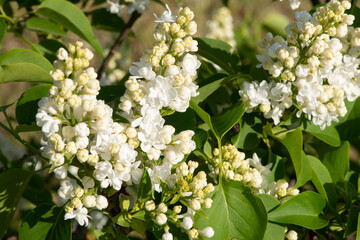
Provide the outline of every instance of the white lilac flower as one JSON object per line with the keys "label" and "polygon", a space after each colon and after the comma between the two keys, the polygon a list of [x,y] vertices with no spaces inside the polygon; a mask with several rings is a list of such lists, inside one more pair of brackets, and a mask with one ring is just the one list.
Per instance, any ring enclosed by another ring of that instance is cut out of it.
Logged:
{"label": "white lilac flower", "polygon": [[83,207],[82,208],[78,208],[72,212],[70,214],[69,212],[65,213],[64,218],[64,220],[75,218],[79,224],[79,225],[83,226],[87,226],[88,225],[89,217],[87,208]]}
{"label": "white lilac flower", "polygon": [[155,76],[157,77],[149,83],[149,93],[147,98],[147,102],[153,107],[160,109],[169,106],[173,100],[177,97],[177,92],[173,86],[173,81],[172,77]]}
{"label": "white lilac flower", "polygon": [[[360,44],[360,30],[351,26],[355,17],[344,12],[352,6],[348,1],[341,1],[334,0],[324,6],[319,7],[313,15],[305,11],[295,13],[295,22],[289,24],[285,29],[287,35],[286,39],[268,33],[258,45],[264,49],[263,54],[256,57],[261,62],[258,66],[266,70],[270,75],[270,81],[262,81],[260,85],[256,82],[244,83],[243,89],[239,91],[242,101],[246,103],[248,112],[259,110],[267,118],[272,118],[275,124],[278,124],[286,109],[290,108],[294,104],[298,109],[297,117],[303,114],[316,125],[318,125],[323,129],[347,113],[344,100],[354,101],[360,94],[358,48]],[[299,1],[292,1],[293,6],[298,7]],[[329,17],[329,12],[334,12],[335,16]]]}
{"label": "white lilac flower", "polygon": [[176,16],[172,16],[172,13],[168,5],[166,3],[166,7],[167,11],[163,11],[165,12],[162,14],[160,18],[154,13],[154,15],[157,20],[154,21],[158,23],[163,22],[175,22],[176,20]]}
{"label": "white lilac flower", "polygon": [[134,62],[132,66],[129,67],[130,74],[136,77],[141,77],[146,79],[147,80],[152,80],[156,77],[156,73],[154,72],[150,63],[146,62],[142,59],[140,57],[140,62]]}

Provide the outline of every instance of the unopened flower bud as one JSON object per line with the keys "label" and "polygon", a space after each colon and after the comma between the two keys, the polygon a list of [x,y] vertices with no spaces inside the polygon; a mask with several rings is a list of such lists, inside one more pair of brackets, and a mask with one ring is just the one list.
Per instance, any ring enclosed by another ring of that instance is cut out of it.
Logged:
{"label": "unopened flower bud", "polygon": [[83,202],[84,206],[88,208],[92,208],[96,206],[96,197],[92,195],[89,195],[85,196],[82,202]]}
{"label": "unopened flower bud", "polygon": [[165,214],[161,213],[156,217],[156,223],[159,225],[164,225],[167,221],[167,216]]}
{"label": "unopened flower bud", "polygon": [[145,205],[145,209],[148,211],[153,211],[155,208],[156,207],[154,201],[153,200],[150,200],[146,201]]}
{"label": "unopened flower bud", "polygon": [[163,213],[165,213],[168,209],[167,205],[164,203],[160,203],[158,206],[158,210]]}
{"label": "unopened flower bud", "polygon": [[190,208],[194,210],[195,211],[200,210],[201,206],[200,202],[196,199],[194,199],[190,201]]}
{"label": "unopened flower bud", "polygon": [[107,199],[103,196],[102,195],[98,195],[96,198],[96,208],[100,210],[104,209],[108,207],[108,203]]}

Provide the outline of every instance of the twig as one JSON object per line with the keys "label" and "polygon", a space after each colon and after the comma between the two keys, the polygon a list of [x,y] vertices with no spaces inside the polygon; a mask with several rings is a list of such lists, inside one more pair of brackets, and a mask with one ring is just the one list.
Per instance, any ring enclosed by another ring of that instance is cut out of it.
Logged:
{"label": "twig", "polygon": [[126,38],[130,31],[132,26],[135,22],[141,15],[141,14],[136,11],[134,11],[131,16],[129,20],[124,27],[124,28],[118,37],[113,45],[110,49],[109,53],[107,55],[104,59],[98,71],[98,75],[99,79],[101,78],[108,65],[108,64],[115,53],[125,38]]}

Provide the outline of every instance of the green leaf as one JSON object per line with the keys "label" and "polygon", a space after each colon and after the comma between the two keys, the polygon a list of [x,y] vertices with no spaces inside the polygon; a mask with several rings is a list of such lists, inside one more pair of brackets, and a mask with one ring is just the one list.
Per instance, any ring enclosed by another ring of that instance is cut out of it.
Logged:
{"label": "green leaf", "polygon": [[36,121],[35,116],[39,107],[38,108],[38,103],[42,97],[47,97],[48,95],[49,89],[50,89],[52,85],[48,84],[43,84],[45,85],[38,85],[30,88],[23,93],[19,99],[16,106],[16,118],[19,124],[25,124],[30,125]]}
{"label": "green leaf", "polygon": [[337,201],[336,197],[337,193],[330,174],[326,167],[324,166],[320,160],[312,156],[308,155],[307,156],[307,157],[312,168],[312,176],[311,180],[318,191],[329,203],[330,206],[334,209],[335,209]]}
{"label": "green leaf", "polygon": [[[360,129],[358,126],[360,119],[360,98],[358,98],[353,102],[349,102],[345,101],[348,112],[344,117],[340,118],[339,117],[339,122],[334,124],[342,140],[350,140],[357,139],[360,134]],[[360,21],[360,17],[359,18],[355,18]]]}
{"label": "green leaf", "polygon": [[66,240],[71,239],[71,220],[64,220],[64,216],[65,212],[63,208],[57,207],[53,205],[44,204],[39,206],[34,209],[27,215],[22,223],[19,233],[20,239],[27,240],[50,240],[54,239],[59,240]]}
{"label": "green leaf", "polygon": [[280,240],[285,239],[285,226],[270,222],[268,222],[264,238],[264,240],[271,240],[278,239]]}
{"label": "green leaf", "polygon": [[327,168],[332,178],[334,183],[341,182],[345,181],[345,176],[346,174],[349,170],[349,152],[350,146],[349,142],[345,141],[339,148],[332,150],[328,151],[324,156],[323,161],[323,163]]}
{"label": "green leaf", "polygon": [[345,235],[343,236],[347,236],[351,234],[359,229],[358,226],[358,220],[360,209],[360,207],[355,205],[352,205],[349,211],[349,214],[348,219],[346,225]]}
{"label": "green leaf", "polygon": [[196,149],[204,150],[203,149],[204,145],[208,138],[208,132],[202,129],[196,129],[195,132],[195,136],[194,134],[193,140],[196,144]]}
{"label": "green leaf", "polygon": [[132,218],[140,219],[141,220],[145,220],[145,216],[146,214],[145,210],[143,210],[136,212],[133,216],[132,214]]}
{"label": "green leaf", "polygon": [[221,73],[217,73],[215,74],[211,74],[211,76],[203,80],[199,83],[200,85],[199,89],[197,90],[199,93],[199,95],[195,97],[192,98],[193,101],[198,104],[203,101],[219,88],[224,81],[225,83],[225,78],[229,76],[228,75]]}
{"label": "green leaf", "polygon": [[175,112],[174,114],[170,115],[164,117],[166,126],[167,125],[172,125],[175,129],[177,134],[178,133],[187,130],[193,130],[193,132],[196,128],[196,120],[195,115],[193,110],[189,108],[185,111],[187,112]]}
{"label": "green leaf", "polygon": [[37,126],[35,122],[34,121],[31,125],[23,124],[16,126],[15,131],[17,133],[23,132],[27,132],[40,131],[41,129],[41,127]]}
{"label": "green leaf", "polygon": [[[359,213],[358,218],[357,229],[360,229],[360,215]],[[357,231],[356,236],[356,240],[360,240],[360,231]]]}
{"label": "green leaf", "polygon": [[247,150],[252,150],[256,148],[259,144],[260,142],[260,138],[262,130],[262,126],[261,119],[254,116],[249,116],[249,114],[243,116],[242,121],[240,121],[240,132],[236,135],[231,138],[231,140],[232,144],[238,148],[244,149]]}
{"label": "green leaf", "polygon": [[326,205],[326,202],[322,196],[318,194],[311,191],[307,191],[291,198],[273,211],[269,213],[269,220],[273,222],[279,223],[292,224],[298,225],[306,228],[313,229],[319,229],[327,226],[328,222],[329,221],[318,215],[322,212],[322,211]]}
{"label": "green leaf", "polygon": [[258,196],[262,201],[268,213],[269,212],[270,212],[279,206],[280,206],[280,201],[274,197],[268,194],[258,194]]}
{"label": "green leaf", "polygon": [[92,21],[91,20],[91,25],[96,28],[116,32],[121,32],[125,25],[125,23],[122,18],[118,16],[115,14],[111,14],[108,10],[104,8],[93,10],[90,14]]}
{"label": "green leaf", "polygon": [[[40,54],[34,51],[25,49],[13,49],[4,54],[0,54],[0,65],[6,65],[18,63],[30,63],[36,65],[41,68],[49,74],[50,70],[54,69],[53,68],[53,65],[45,58]],[[26,74],[30,74],[32,73],[28,73]]]}
{"label": "green leaf", "polygon": [[230,74],[234,74],[238,72],[237,66],[238,66],[240,60],[239,60],[237,55],[231,53],[231,46],[225,42],[219,40],[207,38],[202,38],[196,37],[198,38],[193,38],[198,41],[198,49],[197,54],[209,60],[217,65],[225,71]]}
{"label": "green leaf", "polygon": [[244,113],[245,111],[245,104],[242,102],[238,102],[234,104],[230,107],[231,108],[226,109],[221,115],[215,116],[211,118],[214,128],[221,140],[225,134],[238,122]]}
{"label": "green leaf", "polygon": [[0,174],[0,238],[2,239],[12,219],[16,209],[21,196],[27,185],[32,175],[32,173],[19,168],[14,168],[6,171]]}
{"label": "green leaf", "polygon": [[145,222],[141,220],[137,219],[132,219],[131,222],[131,228],[134,229],[134,230],[142,235],[145,235],[146,225],[145,227]]}
{"label": "green leaf", "polygon": [[[251,78],[247,75],[239,73],[232,75],[228,76],[224,74],[221,73],[213,75],[211,77],[201,82],[202,86],[198,89],[199,95],[191,99],[197,104],[203,101],[216,91],[216,90],[224,84],[230,81],[237,79],[241,79],[246,80],[244,79],[249,79]],[[205,85],[203,85],[204,82],[209,82]]]}
{"label": "green leaf", "polygon": [[32,31],[36,32],[52,34],[62,36],[66,36],[66,32],[61,29],[58,25],[46,19],[37,17],[30,17],[25,23],[26,28]]}
{"label": "green leaf", "polygon": [[0,46],[1,48],[1,44],[6,34],[7,30],[7,26],[5,20],[1,19],[0,20]]}
{"label": "green leaf", "polygon": [[305,154],[302,152],[303,140],[301,128],[297,128],[296,130],[288,132],[284,136],[280,137],[276,135],[272,136],[277,140],[283,145],[284,145],[288,152],[292,161],[295,171],[297,178],[297,182],[294,188],[297,188],[303,185],[311,179],[312,171]]}
{"label": "green leaf", "polygon": [[101,86],[101,88],[97,97],[98,99],[103,100],[107,103],[120,99],[120,97],[124,95],[126,89],[124,85],[115,85],[111,86]]}
{"label": "green leaf", "polygon": [[23,197],[35,205],[38,205],[46,203],[50,204],[54,203],[52,201],[52,197],[50,191],[45,187],[45,183],[42,177],[38,174],[34,174],[31,178],[26,187],[23,193]]}
{"label": "green leaf", "polygon": [[101,240],[107,240],[114,239],[112,235],[108,232],[103,230],[98,229],[94,229],[94,232],[96,239]]}
{"label": "green leaf", "polygon": [[138,200],[141,201],[147,200],[151,198],[152,194],[152,185],[149,173],[148,172],[145,168],[143,174],[143,175],[138,188],[137,192]]}
{"label": "green leaf", "polygon": [[212,131],[213,132],[216,137],[217,135],[217,133],[215,131],[211,120],[210,115],[206,112],[200,107],[192,100],[190,100],[190,108],[192,108],[197,114],[206,124]]}
{"label": "green leaf", "polygon": [[221,239],[234,239],[236,238],[250,240],[255,240],[262,239],[265,233],[267,221],[267,215],[266,210],[261,200],[250,191],[252,190],[240,182],[234,181],[219,184],[211,195],[213,202],[212,207],[208,209],[203,209],[208,218],[195,215],[195,221],[197,229],[202,229],[209,226],[214,229],[215,233],[212,239],[214,240]]}
{"label": "green leaf", "polygon": [[49,72],[46,71],[34,64],[28,63],[14,63],[16,64],[11,64],[0,66],[0,84],[10,82],[36,82],[51,83],[53,80],[50,75]]}
{"label": "green leaf", "polygon": [[124,211],[120,213],[119,214],[112,218],[113,222],[121,226],[126,227],[130,227],[130,223],[131,223],[130,219],[128,217],[128,213]]}
{"label": "green leaf", "polygon": [[323,130],[321,130],[320,126],[314,124],[310,121],[307,121],[306,118],[303,122],[303,123],[302,127],[305,132],[309,133],[317,138],[322,141],[334,147],[339,147],[341,144],[341,142],[339,134],[336,129],[333,125],[327,127]]}
{"label": "green leaf", "polygon": [[90,23],[82,11],[76,6],[69,1],[61,0],[44,0],[40,5],[37,11],[37,13],[47,17],[53,21],[63,26],[77,35],[86,41],[93,46],[96,51],[103,55],[102,51],[101,46],[98,40],[94,37]]}

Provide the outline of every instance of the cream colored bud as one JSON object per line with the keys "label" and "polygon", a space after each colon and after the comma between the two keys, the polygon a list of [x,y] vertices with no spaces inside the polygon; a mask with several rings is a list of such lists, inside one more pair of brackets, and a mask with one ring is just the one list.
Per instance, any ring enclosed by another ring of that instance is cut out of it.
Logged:
{"label": "cream colored bud", "polygon": [[112,156],[113,156],[119,153],[120,149],[120,146],[117,144],[111,144],[109,148],[109,151]]}
{"label": "cream colored bud", "polygon": [[75,53],[76,49],[76,48],[73,44],[69,44],[68,48],[70,53],[73,54]]}
{"label": "cream colored bud", "polygon": [[151,211],[155,210],[156,205],[155,204],[153,200],[148,200],[147,202],[146,200],[145,207],[146,211]]}
{"label": "cream colored bud", "polygon": [[114,165],[114,170],[118,172],[122,172],[126,171],[126,168],[124,164],[120,162],[116,162]]}
{"label": "cream colored bud", "polygon": [[166,213],[166,212],[168,209],[167,205],[164,203],[160,203],[158,206],[158,211],[163,212],[161,213]]}
{"label": "cream colored bud", "polygon": [[82,163],[86,162],[87,161],[89,157],[89,153],[87,149],[81,149],[77,151],[76,155],[78,160]]}
{"label": "cream colored bud", "polygon": [[55,166],[59,166],[63,164],[64,164],[65,160],[63,155],[59,153],[57,153],[53,154],[50,158],[50,163]]}
{"label": "cream colored bud", "polygon": [[185,28],[185,32],[190,35],[194,35],[197,31],[197,25],[195,21],[190,21],[186,27]]}
{"label": "cream colored bud", "polygon": [[218,148],[214,148],[213,153],[214,156],[218,156],[219,154],[219,149]]}
{"label": "cream colored bud", "polygon": [[69,105],[74,108],[78,107],[81,103],[81,98],[77,95],[74,94],[70,96],[68,100]]}
{"label": "cream colored bud", "polygon": [[271,106],[269,105],[261,104],[259,109],[260,109],[261,112],[266,113],[270,111],[271,110]]}
{"label": "cream colored bud", "polygon": [[176,205],[175,207],[174,205],[173,211],[175,214],[179,214],[181,212],[182,206],[178,205]]}
{"label": "cream colored bud", "polygon": [[179,24],[177,23],[171,23],[170,28],[170,32],[172,35],[176,35],[177,33],[180,29],[181,28]]}
{"label": "cream colored bud", "polygon": [[135,138],[137,137],[137,133],[136,129],[132,127],[128,127],[126,130],[126,134],[128,138]]}
{"label": "cream colored bud", "polygon": [[156,217],[156,223],[159,225],[164,225],[167,221],[167,216],[165,214],[161,213]]}
{"label": "cream colored bud", "polygon": [[196,199],[192,199],[190,202],[190,208],[194,210],[195,211],[199,210],[201,209],[201,205],[199,201]]}
{"label": "cream colored bud", "polygon": [[321,104],[317,106],[316,109],[319,114],[323,114],[327,112],[327,107],[326,109],[325,105]]}
{"label": "cream colored bud", "polygon": [[82,201],[78,198],[76,197],[72,199],[71,202],[72,206],[75,208],[81,208],[82,206]]}
{"label": "cream colored bud", "polygon": [[92,208],[96,206],[96,197],[92,195],[86,195],[82,201],[85,207],[90,208]]}
{"label": "cream colored bud", "polygon": [[76,154],[77,152],[77,146],[75,142],[71,141],[69,142],[68,142],[65,148],[65,151],[71,154]]}
{"label": "cream colored bud", "polygon": [[140,142],[137,138],[136,138],[130,138],[132,139],[128,139],[128,144],[134,148],[135,150],[138,146],[139,148]]}
{"label": "cream colored bud", "polygon": [[204,207],[207,208],[211,208],[213,201],[211,198],[206,198],[204,201]]}
{"label": "cream colored bud", "polygon": [[84,73],[81,73],[77,78],[77,82],[78,86],[82,86],[86,85],[89,81],[89,77],[88,74]]}
{"label": "cream colored bud", "polygon": [[171,54],[167,54],[162,60],[162,65],[163,65],[167,67],[168,67],[174,64],[175,63],[175,59]]}
{"label": "cream colored bud", "polygon": [[199,235],[197,229],[193,228],[194,229],[189,230],[187,233],[190,239],[197,239]]}
{"label": "cream colored bud", "polygon": [[132,106],[132,105],[131,101],[127,100],[124,101],[119,104],[119,108],[124,111],[125,111],[125,112],[130,110]]}
{"label": "cream colored bud", "polygon": [[75,193],[75,197],[79,198],[83,196],[84,192],[85,191],[81,188],[76,188],[74,195]]}
{"label": "cream colored bud", "polygon": [[331,102],[330,102],[326,104],[326,108],[327,108],[329,112],[335,112],[336,110],[336,109],[335,105]]}
{"label": "cream colored bud", "polygon": [[99,156],[96,154],[90,154],[88,160],[87,159],[88,164],[92,165],[90,166],[94,166],[98,163],[99,159]]}

